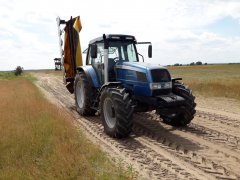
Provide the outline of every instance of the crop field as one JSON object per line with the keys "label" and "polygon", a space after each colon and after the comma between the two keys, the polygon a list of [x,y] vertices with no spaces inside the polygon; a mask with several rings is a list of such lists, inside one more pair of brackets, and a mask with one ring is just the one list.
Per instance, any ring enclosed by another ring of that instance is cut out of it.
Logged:
{"label": "crop field", "polygon": [[24,77],[16,77],[11,73],[0,73],[0,150],[0,179],[77,179],[81,178],[94,179],[125,179],[131,177],[130,171],[124,171],[121,164],[114,165],[100,148],[87,140],[83,133],[76,128],[73,123],[73,119],[63,108],[58,108],[47,101],[37,87],[32,83],[37,79],[31,76],[25,74]]}
{"label": "crop field", "polygon": [[185,84],[189,85],[190,88],[196,93],[210,97],[223,97],[232,98],[236,99],[240,101],[240,64],[231,64],[229,65],[218,65],[196,66],[182,66],[172,67],[168,68],[173,76],[174,77],[182,77]]}

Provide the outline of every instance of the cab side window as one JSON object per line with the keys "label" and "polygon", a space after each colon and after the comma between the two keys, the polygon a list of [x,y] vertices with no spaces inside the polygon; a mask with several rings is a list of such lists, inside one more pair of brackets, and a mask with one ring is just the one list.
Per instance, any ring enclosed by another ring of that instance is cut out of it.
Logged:
{"label": "cab side window", "polygon": [[97,46],[97,58],[92,59],[90,54],[91,50],[91,46],[89,46],[88,54],[88,58],[87,62],[89,65],[97,63],[97,64],[102,63],[103,63],[104,50],[104,46],[103,43],[98,43]]}
{"label": "cab side window", "polygon": [[136,56],[137,58],[136,54],[133,44],[129,44],[128,46],[127,44],[127,50],[128,60],[131,62],[136,62],[137,60]]}
{"label": "cab side window", "polygon": [[99,63],[97,64],[102,63],[103,63],[104,53],[104,47],[103,43],[98,43],[97,46],[97,58],[93,59],[92,63]]}

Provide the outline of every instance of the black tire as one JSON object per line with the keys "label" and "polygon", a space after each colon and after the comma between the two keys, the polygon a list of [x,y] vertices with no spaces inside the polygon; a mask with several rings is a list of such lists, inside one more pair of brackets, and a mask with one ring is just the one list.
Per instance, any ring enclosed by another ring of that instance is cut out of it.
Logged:
{"label": "black tire", "polygon": [[184,86],[184,84],[177,82],[173,82],[173,90],[172,88],[173,93],[184,98],[186,100],[185,104],[182,108],[183,112],[179,114],[174,116],[161,116],[161,119],[162,117],[164,123],[174,126],[185,126],[190,123],[192,119],[193,119],[196,112],[195,107],[196,107],[196,103],[194,102],[195,98],[192,94],[192,91]]}
{"label": "black tire", "polygon": [[75,102],[77,110],[79,114],[85,116],[93,115],[97,112],[95,110],[91,108],[94,95],[94,90],[91,86],[87,79],[87,78],[84,72],[80,72],[80,73],[76,75],[75,79],[74,86]]}
{"label": "black tire", "polygon": [[112,88],[105,88],[102,93],[100,99],[100,111],[105,133],[112,137],[117,138],[124,138],[128,136],[131,133],[132,129],[133,122],[132,118],[133,110],[132,102],[129,95],[125,90],[126,89]]}

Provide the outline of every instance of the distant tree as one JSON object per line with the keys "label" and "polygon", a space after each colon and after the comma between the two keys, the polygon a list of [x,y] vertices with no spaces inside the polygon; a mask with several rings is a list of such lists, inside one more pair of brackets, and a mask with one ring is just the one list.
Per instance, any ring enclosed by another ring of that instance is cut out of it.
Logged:
{"label": "distant tree", "polygon": [[179,66],[182,66],[182,64],[179,64]]}
{"label": "distant tree", "polygon": [[19,66],[18,65],[14,71],[14,74],[17,76],[21,75],[23,72],[23,67]]}
{"label": "distant tree", "polygon": [[192,62],[191,61],[190,66],[194,66],[195,64],[196,63]]}
{"label": "distant tree", "polygon": [[197,65],[202,65],[202,62],[201,61],[197,61],[196,64]]}
{"label": "distant tree", "polygon": [[204,63],[204,65],[209,65],[206,63]]}
{"label": "distant tree", "polygon": [[175,63],[177,64],[174,64],[174,66],[179,66],[179,63]]}

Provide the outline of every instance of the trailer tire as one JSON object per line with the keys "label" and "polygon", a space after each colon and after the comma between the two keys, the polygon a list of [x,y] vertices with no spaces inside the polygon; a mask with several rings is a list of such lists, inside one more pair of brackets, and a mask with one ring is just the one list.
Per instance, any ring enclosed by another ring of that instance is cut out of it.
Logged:
{"label": "trailer tire", "polygon": [[96,112],[97,111],[91,108],[91,107],[93,103],[92,102],[94,95],[94,89],[92,88],[90,83],[89,83],[87,78],[84,72],[81,72],[77,74],[75,78],[74,84],[75,102],[78,113],[83,116],[87,116],[94,115]]}
{"label": "trailer tire", "polygon": [[132,120],[133,109],[132,102],[129,95],[125,90],[123,87],[123,89],[117,88],[112,88],[106,87],[102,92],[100,99],[100,107],[101,119],[103,123],[105,133],[114,138],[124,138],[128,136],[131,132],[132,131],[133,119]]}
{"label": "trailer tire", "polygon": [[179,82],[173,82],[173,90],[172,88],[173,93],[184,98],[186,100],[185,104],[182,108],[182,113],[179,114],[175,116],[160,116],[163,120],[164,123],[174,126],[185,126],[190,123],[192,119],[193,119],[196,112],[195,107],[196,107],[195,98],[192,94],[192,91],[184,86],[185,85]]}

